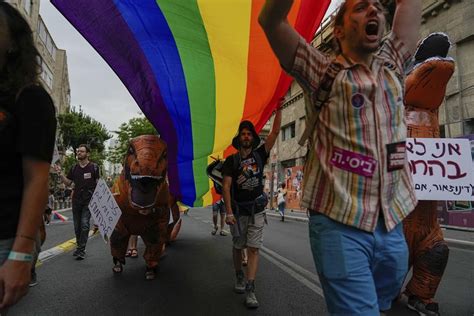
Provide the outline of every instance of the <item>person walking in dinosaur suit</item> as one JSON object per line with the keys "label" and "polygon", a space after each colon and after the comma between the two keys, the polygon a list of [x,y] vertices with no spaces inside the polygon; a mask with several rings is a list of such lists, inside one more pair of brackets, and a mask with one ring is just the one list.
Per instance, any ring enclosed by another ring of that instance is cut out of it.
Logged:
{"label": "person walking in dinosaur suit", "polygon": [[[413,269],[412,275],[406,286],[404,293],[408,296],[408,307],[421,315],[434,316],[439,315],[439,307],[434,298],[448,261],[449,250],[437,218],[437,207],[438,201],[419,201],[414,211],[403,221],[404,231],[409,250],[409,264]],[[405,113],[409,137],[417,138],[440,138],[438,110],[444,100],[447,84],[454,72],[455,64],[452,58],[447,57],[450,46],[450,42],[447,35],[440,33],[432,33],[421,42],[414,56],[414,68],[407,74],[405,99],[406,109]]]}

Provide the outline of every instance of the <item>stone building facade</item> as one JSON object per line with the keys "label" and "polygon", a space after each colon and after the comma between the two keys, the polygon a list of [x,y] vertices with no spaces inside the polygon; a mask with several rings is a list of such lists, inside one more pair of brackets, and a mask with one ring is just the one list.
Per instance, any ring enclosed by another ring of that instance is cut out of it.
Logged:
{"label": "stone building facade", "polygon": [[[446,101],[440,109],[440,126],[442,137],[474,137],[474,39],[474,0],[423,0],[423,17],[421,29],[421,36],[423,37],[433,32],[443,32],[449,35],[453,44],[450,54],[456,61],[456,70],[447,88]],[[305,114],[302,88],[294,82],[286,94],[283,112],[282,129],[276,144],[272,150],[266,172],[266,192],[273,193],[282,182],[286,183],[289,192],[288,196],[287,207],[291,209],[298,209],[301,190],[302,170],[307,149],[298,145],[298,141],[305,128]],[[314,38],[312,44],[327,53],[331,53],[333,37],[330,18],[327,18]]]}
{"label": "stone building facade", "polygon": [[40,8],[40,0],[8,0],[8,2],[18,9],[18,10],[26,19],[29,23],[32,29],[35,43],[40,54],[40,58],[39,62],[41,67],[41,71],[40,80],[53,99],[56,109],[56,113],[60,114],[68,112],[70,108],[70,89],[67,62],[67,56],[65,50],[58,49],[48,29],[39,12]]}

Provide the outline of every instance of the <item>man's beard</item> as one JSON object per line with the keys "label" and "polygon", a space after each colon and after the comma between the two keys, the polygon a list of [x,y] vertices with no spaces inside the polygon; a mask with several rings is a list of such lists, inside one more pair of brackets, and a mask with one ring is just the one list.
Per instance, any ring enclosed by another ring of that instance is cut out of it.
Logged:
{"label": "man's beard", "polygon": [[248,149],[252,147],[252,142],[248,141],[244,141],[241,143],[241,147],[245,149]]}

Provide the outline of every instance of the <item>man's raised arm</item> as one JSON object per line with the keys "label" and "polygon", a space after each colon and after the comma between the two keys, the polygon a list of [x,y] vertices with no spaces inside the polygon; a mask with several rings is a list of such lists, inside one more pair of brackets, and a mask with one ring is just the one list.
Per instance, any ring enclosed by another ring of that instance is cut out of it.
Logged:
{"label": "man's raised arm", "polygon": [[287,70],[292,68],[300,36],[292,26],[288,23],[287,16],[293,4],[293,0],[266,0],[265,4],[259,16],[259,21],[275,54],[283,67]]}
{"label": "man's raised arm", "polygon": [[392,30],[397,36],[405,45],[409,51],[413,54],[417,46],[419,39],[419,31],[421,23],[422,5],[422,0],[396,0],[396,8]]}

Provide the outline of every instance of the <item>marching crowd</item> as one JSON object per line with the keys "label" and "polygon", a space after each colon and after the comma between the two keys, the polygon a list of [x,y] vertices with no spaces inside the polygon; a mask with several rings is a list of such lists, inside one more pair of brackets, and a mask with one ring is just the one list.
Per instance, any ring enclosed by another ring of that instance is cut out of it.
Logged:
{"label": "marching crowd", "polygon": [[[387,37],[386,9],[379,0],[347,0],[342,3],[334,19],[334,33],[338,56],[328,57],[309,44],[288,22],[287,17],[294,0],[267,0],[259,16],[259,21],[280,64],[302,87],[306,96],[308,153],[305,168],[302,205],[308,211],[311,248],[329,313],[333,315],[378,315],[388,310],[401,292],[408,268],[408,251],[401,222],[414,208],[417,202],[404,153],[406,134],[403,100],[405,66],[410,60],[417,45],[421,20],[421,0],[397,0],[393,23]],[[51,98],[38,82],[37,52],[29,25],[19,13],[6,2],[0,0],[0,149],[10,152],[0,156],[0,315],[26,294],[33,271],[39,229],[46,204],[50,210],[52,201],[48,201],[48,178],[56,131],[55,111]],[[232,236],[232,253],[235,272],[234,292],[245,293],[245,306],[257,309],[256,279],[266,217],[265,210],[268,200],[263,191],[263,170],[280,130],[282,110],[278,106],[270,133],[263,145],[251,121],[242,121],[232,144],[238,152],[226,159],[223,166],[222,200],[213,206],[214,234],[226,235],[224,223],[228,225]],[[78,260],[84,259],[89,230],[90,215],[88,204],[100,174],[96,164],[89,161],[89,147],[81,144],[76,151],[77,163],[65,176],[58,166],[57,171],[65,185],[75,184],[72,201],[73,217],[77,246],[74,254]],[[424,315],[439,315],[437,306],[430,300],[417,300],[417,311]],[[286,188],[282,186],[279,191],[277,200],[282,222],[285,218]],[[368,168],[357,168],[343,162],[356,159]],[[131,240],[129,256],[136,257],[136,240]],[[218,226],[218,213],[222,217]]]}

